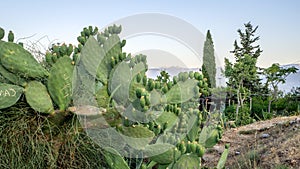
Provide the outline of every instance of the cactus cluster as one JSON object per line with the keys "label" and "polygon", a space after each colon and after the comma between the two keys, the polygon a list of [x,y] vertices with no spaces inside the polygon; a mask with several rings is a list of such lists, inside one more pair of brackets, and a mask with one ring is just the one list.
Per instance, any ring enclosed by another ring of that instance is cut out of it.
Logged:
{"label": "cactus cluster", "polygon": [[[206,120],[198,109],[198,98],[203,94],[208,96],[209,92],[207,81],[200,72],[181,72],[171,80],[167,77],[154,79],[147,78],[146,73],[148,69],[146,56],[141,54],[133,56],[122,51],[127,41],[120,39],[118,35],[122,30],[121,26],[112,25],[99,34],[97,27],[90,26],[83,29],[78,38],[79,45],[55,44],[45,54],[45,64],[37,62],[31,54],[19,45],[12,42],[14,38],[10,37],[8,42],[0,41],[0,109],[6,108],[16,104],[23,93],[29,106],[36,111],[47,114],[58,126],[68,113],[74,113],[74,106],[78,105],[93,104],[102,109],[109,125],[113,127],[122,137],[126,145],[132,149],[150,156],[138,165],[143,168],[149,167],[152,161],[159,167],[180,168],[184,167],[197,168],[201,166],[201,160],[206,148],[212,147],[221,139],[222,129],[218,124],[204,125]],[[113,168],[130,168],[119,153],[111,147],[105,147],[104,156],[109,166]],[[110,122],[109,117],[116,114],[120,115]],[[0,28],[0,40],[4,35],[4,30]],[[131,141],[132,137],[139,141]],[[161,153],[162,148],[166,151]]]}

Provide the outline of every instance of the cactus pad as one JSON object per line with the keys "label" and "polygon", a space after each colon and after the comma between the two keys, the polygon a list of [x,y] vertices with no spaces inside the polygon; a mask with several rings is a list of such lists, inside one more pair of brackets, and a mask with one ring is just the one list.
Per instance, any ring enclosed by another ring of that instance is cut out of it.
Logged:
{"label": "cactus pad", "polygon": [[194,154],[185,154],[183,155],[182,155],[179,159],[174,165],[173,169],[181,169],[185,168],[192,169],[200,169],[201,163],[201,162],[198,156]]}
{"label": "cactus pad", "polygon": [[26,50],[19,45],[14,43],[8,42],[4,42],[0,43],[0,60],[3,66],[8,70],[13,73],[18,74],[26,78],[41,78],[47,76],[48,76],[49,73],[43,68],[41,64],[40,65],[31,54]]}
{"label": "cactus pad", "polygon": [[103,154],[107,164],[108,164],[110,168],[121,169],[129,169],[129,167],[126,162],[118,152],[112,148],[107,147],[107,148],[104,149],[107,150],[103,152]]}
{"label": "cactus pad", "polygon": [[154,133],[147,128],[142,126],[133,126],[131,127],[123,127],[121,131],[124,136],[124,140],[133,148],[138,149],[142,149],[153,139],[154,135]]}
{"label": "cactus pad", "polygon": [[71,102],[72,94],[72,84],[73,70],[74,66],[71,64],[72,60],[67,56],[66,56],[59,58],[59,59],[53,66],[50,71],[50,74],[48,78],[48,82],[47,86],[51,97],[56,104],[58,105],[60,110],[65,110],[70,103]]}
{"label": "cactus pad", "polygon": [[35,111],[46,113],[51,113],[54,111],[54,107],[53,106],[52,101],[46,87],[41,82],[35,81],[30,81],[25,88],[25,96],[28,103]]}
{"label": "cactus pad", "polygon": [[24,87],[26,84],[25,78],[24,80],[22,77],[15,75],[17,74],[12,73],[7,70],[0,64],[0,75],[6,79],[11,83],[22,86]]}
{"label": "cactus pad", "polygon": [[0,84],[0,109],[6,108],[11,106],[15,104],[19,99],[23,92],[23,88],[18,86],[9,84],[1,83]]}

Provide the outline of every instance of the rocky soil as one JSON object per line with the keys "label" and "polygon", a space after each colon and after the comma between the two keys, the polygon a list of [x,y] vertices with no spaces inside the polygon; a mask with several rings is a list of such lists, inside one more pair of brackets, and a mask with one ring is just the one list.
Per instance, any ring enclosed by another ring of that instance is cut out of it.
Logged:
{"label": "rocky soil", "polygon": [[291,168],[300,169],[300,116],[291,116],[289,117],[279,117],[265,121],[261,121],[248,125],[226,130],[220,142],[215,146],[207,151],[202,160],[202,166],[211,167],[216,166],[219,158],[224,149],[225,143],[230,143],[230,152],[226,164],[226,168],[233,169],[261,168],[266,169],[274,168],[281,169]]}

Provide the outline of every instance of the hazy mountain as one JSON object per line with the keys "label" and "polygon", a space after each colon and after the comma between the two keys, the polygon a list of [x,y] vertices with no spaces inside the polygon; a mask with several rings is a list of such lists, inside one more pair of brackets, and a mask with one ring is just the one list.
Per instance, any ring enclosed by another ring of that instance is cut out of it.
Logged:
{"label": "hazy mountain", "polygon": [[279,89],[285,92],[285,93],[290,92],[293,87],[300,87],[300,64],[289,64],[287,65],[282,65],[282,67],[286,68],[294,66],[295,67],[298,69],[297,72],[297,73],[289,75],[286,80],[286,83],[284,84],[279,85]]}

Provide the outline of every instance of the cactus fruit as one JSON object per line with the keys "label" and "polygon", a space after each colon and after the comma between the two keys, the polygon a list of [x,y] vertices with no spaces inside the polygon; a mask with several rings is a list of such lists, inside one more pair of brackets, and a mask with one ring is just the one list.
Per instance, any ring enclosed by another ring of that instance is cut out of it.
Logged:
{"label": "cactus fruit", "polygon": [[203,157],[203,156],[205,152],[205,148],[200,144],[196,143],[196,152],[194,153],[196,153],[198,157]]}
{"label": "cactus fruit", "polygon": [[22,94],[24,89],[23,88],[16,85],[7,84],[3,83],[0,83],[0,109],[6,108],[11,106],[15,104],[18,101]]}
{"label": "cactus fruit", "polygon": [[22,76],[26,78],[42,78],[48,76],[49,74],[42,66],[42,65],[38,63],[32,55],[26,50],[19,45],[11,42],[1,42],[0,45],[0,59],[1,63],[7,70],[11,72]]}
{"label": "cactus fruit", "polygon": [[52,102],[52,101],[46,87],[41,82],[35,81],[30,81],[25,88],[25,94],[26,100],[31,107],[32,108],[36,111],[44,113],[48,113],[50,114],[54,112],[54,108]]}
{"label": "cactus fruit", "polygon": [[8,42],[13,42],[14,40],[14,33],[11,31],[9,31],[8,38]]}
{"label": "cactus fruit", "polygon": [[139,84],[141,82],[142,78],[142,77],[141,73],[138,73],[136,77],[136,80]]}
{"label": "cactus fruit", "polygon": [[5,33],[4,29],[0,27],[0,40],[2,40],[5,34]]}
{"label": "cactus fruit", "polygon": [[183,155],[185,153],[187,149],[186,150],[186,145],[184,141],[181,141],[178,146],[178,148],[181,152]]}
{"label": "cactus fruit", "polygon": [[71,101],[72,95],[72,84],[73,70],[74,66],[71,64],[72,60],[68,56],[64,56],[64,57],[59,58],[57,62],[53,65],[50,71],[50,74],[48,78],[48,82],[47,86],[51,97],[53,100],[58,106],[60,110],[66,110],[68,106]]}

